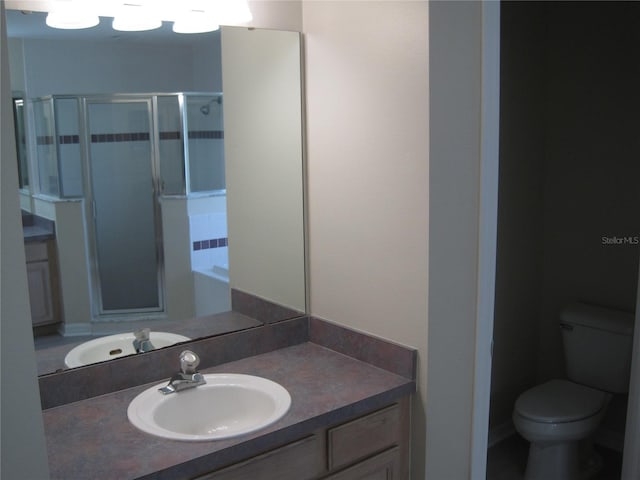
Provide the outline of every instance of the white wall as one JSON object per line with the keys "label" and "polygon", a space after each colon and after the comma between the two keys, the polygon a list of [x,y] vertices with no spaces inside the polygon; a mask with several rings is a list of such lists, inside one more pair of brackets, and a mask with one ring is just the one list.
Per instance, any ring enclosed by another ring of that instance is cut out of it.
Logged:
{"label": "white wall", "polygon": [[14,92],[19,91],[24,92],[26,88],[25,80],[23,46],[22,40],[16,39],[8,39],[9,51],[10,76],[11,78],[10,82],[11,90]]}
{"label": "white wall", "polygon": [[310,297],[311,314],[419,349],[419,392],[413,407],[413,454],[412,465],[414,478],[424,478],[427,311],[427,289],[429,128],[428,113],[428,2],[365,2],[303,2],[306,86],[309,219]]}
{"label": "white wall", "polygon": [[[482,26],[484,5],[480,2],[431,2],[430,7],[430,162],[429,183],[430,193],[429,306],[428,383],[426,406],[427,424],[426,479],[468,479],[473,474],[471,461],[473,434],[471,425],[473,418],[476,321],[481,288],[485,287],[479,277],[479,236],[484,225],[480,224],[480,190],[482,130],[482,101],[481,80],[483,36]],[[477,472],[475,478],[483,478],[484,472]]]}
{"label": "white wall", "polygon": [[29,98],[55,94],[132,93],[189,91],[194,89],[193,73],[195,68],[190,47],[170,46],[156,47],[131,43],[82,42],[62,40],[39,40],[29,39],[24,41],[26,91]]}
{"label": "white wall", "polygon": [[249,0],[248,3],[254,19],[246,25],[258,28],[276,29],[281,30],[302,32],[302,14],[303,2],[300,0]]}
{"label": "white wall", "polygon": [[165,287],[165,304],[167,319],[175,321],[191,319],[195,313],[195,309],[193,301],[194,289],[193,276],[191,272],[191,242],[188,209],[188,200],[184,198],[161,198],[160,203],[161,207],[163,238]]}
{"label": "white wall", "polygon": [[56,234],[56,241],[63,317],[64,323],[62,327],[64,334],[86,334],[90,332],[90,324],[92,317],[91,301],[89,283],[90,268],[86,237],[86,227],[84,217],[84,201],[53,202],[56,212],[55,220]]}
{"label": "white wall", "polygon": [[0,475],[6,479],[21,478],[48,479],[48,466],[36,374],[36,366],[27,290],[26,266],[19,211],[17,165],[10,98],[7,42],[5,36],[4,5],[0,8],[1,103],[0,143],[1,147],[1,210],[2,225],[1,231],[0,327],[1,403],[0,430],[1,434]]}

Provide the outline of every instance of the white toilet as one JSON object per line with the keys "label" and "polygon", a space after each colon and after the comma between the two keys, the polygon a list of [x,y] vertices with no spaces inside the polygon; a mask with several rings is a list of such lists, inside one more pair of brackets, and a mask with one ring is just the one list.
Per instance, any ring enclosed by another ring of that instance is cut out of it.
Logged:
{"label": "white toilet", "polygon": [[628,393],[630,372],[634,315],[628,313],[582,304],[575,304],[566,308],[560,316],[567,374],[568,380],[555,379],[534,387],[521,394],[516,401],[513,414],[515,428],[530,444],[525,480],[584,480],[590,473],[581,448],[597,429],[603,417],[612,393]]}

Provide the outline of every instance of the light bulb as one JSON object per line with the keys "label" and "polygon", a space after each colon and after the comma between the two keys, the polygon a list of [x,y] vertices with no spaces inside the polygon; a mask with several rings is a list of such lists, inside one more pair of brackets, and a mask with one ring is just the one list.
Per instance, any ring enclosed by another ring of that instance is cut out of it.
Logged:
{"label": "light bulb", "polygon": [[49,27],[61,29],[82,29],[94,27],[99,24],[99,16],[87,8],[86,4],[72,0],[65,1],[59,1],[55,2],[52,9],[48,14],[46,18],[46,23]]}
{"label": "light bulb", "polygon": [[190,34],[211,32],[219,29],[219,23],[217,19],[213,14],[198,10],[192,10],[183,13],[175,20],[173,27],[173,31],[177,33]]}
{"label": "light bulb", "polygon": [[155,14],[151,8],[137,4],[124,4],[118,12],[112,23],[113,29],[120,31],[145,31],[159,28],[162,24],[160,18]]}

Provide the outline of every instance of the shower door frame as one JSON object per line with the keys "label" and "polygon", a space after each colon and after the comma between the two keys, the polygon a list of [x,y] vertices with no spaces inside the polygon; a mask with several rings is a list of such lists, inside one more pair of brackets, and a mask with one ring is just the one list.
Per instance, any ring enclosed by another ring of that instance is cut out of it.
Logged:
{"label": "shower door frame", "polygon": [[[89,255],[91,293],[93,297],[92,306],[93,320],[101,322],[144,319],[145,318],[160,319],[166,317],[165,288],[165,273],[163,241],[163,230],[160,200],[162,193],[159,163],[159,135],[157,125],[157,96],[153,94],[101,94],[99,95],[83,95],[78,97],[81,120],[80,125],[80,133],[83,153],[85,213],[87,225],[87,236]],[[154,236],[156,255],[158,305],[153,307],[123,309],[119,310],[105,310],[103,304],[97,244],[97,225],[95,221],[95,210],[91,155],[91,142],[89,124],[89,104],[125,104],[127,103],[146,103],[150,138],[151,184],[152,182]]]}

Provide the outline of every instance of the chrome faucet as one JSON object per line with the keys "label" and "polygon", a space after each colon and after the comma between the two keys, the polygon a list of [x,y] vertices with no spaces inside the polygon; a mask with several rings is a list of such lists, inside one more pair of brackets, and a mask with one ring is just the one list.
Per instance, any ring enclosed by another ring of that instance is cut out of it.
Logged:
{"label": "chrome faucet", "polygon": [[134,332],[135,338],[133,342],[133,346],[137,354],[150,351],[155,349],[150,340],[150,328],[144,328]]}
{"label": "chrome faucet", "polygon": [[205,384],[206,382],[202,374],[198,373],[196,369],[200,362],[199,358],[193,351],[185,350],[179,355],[180,363],[180,372],[172,376],[167,386],[158,389],[159,391],[166,395],[167,394],[174,393],[183,390],[196,387]]}

